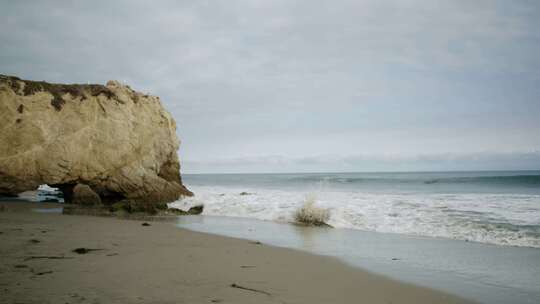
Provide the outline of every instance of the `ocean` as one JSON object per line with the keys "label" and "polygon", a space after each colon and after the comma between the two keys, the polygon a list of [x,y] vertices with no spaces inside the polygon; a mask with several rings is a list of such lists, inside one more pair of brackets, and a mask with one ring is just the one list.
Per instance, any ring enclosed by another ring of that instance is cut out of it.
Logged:
{"label": "ocean", "polygon": [[411,172],[389,173],[309,173],[287,174],[183,174],[183,181],[196,195],[192,198],[177,201],[171,205],[182,208],[204,203],[204,215],[239,217],[280,222],[292,222],[296,210],[301,207],[307,198],[315,199],[317,206],[328,209],[330,213],[328,224],[336,228],[345,228],[369,231],[451,239],[507,246],[540,247],[540,171],[488,171],[482,172]]}
{"label": "ocean", "polygon": [[[418,172],[396,173],[312,173],[288,174],[183,174],[184,184],[194,192],[196,196],[171,203],[170,206],[184,209],[204,203],[205,208],[202,216],[179,217],[177,226],[191,230],[258,241],[271,245],[290,248],[335,257],[351,265],[403,281],[452,293],[481,303],[500,304],[512,303],[525,304],[540,303],[540,175],[540,171],[503,171],[499,172]],[[307,227],[292,225],[295,211],[307,200],[315,200],[315,205],[330,210],[329,223],[333,228]]]}

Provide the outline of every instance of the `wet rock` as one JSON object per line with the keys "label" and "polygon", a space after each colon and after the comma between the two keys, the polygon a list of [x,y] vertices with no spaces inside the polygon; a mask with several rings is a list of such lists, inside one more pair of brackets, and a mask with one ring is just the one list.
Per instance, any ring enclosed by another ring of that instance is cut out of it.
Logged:
{"label": "wet rock", "polygon": [[187,210],[187,211],[175,208],[167,209],[167,212],[174,214],[181,215],[198,215],[202,213],[204,209],[204,205],[199,205],[191,207]]}
{"label": "wet rock", "polygon": [[193,215],[197,215],[202,213],[204,208],[204,206],[203,205],[200,205],[192,207],[188,210],[188,214]]}

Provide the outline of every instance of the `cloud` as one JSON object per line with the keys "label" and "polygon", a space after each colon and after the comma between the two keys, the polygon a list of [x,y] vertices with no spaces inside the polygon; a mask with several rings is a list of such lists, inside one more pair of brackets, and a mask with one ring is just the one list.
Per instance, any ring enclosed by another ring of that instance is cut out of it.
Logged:
{"label": "cloud", "polygon": [[415,154],[527,151],[540,148],[540,102],[540,62],[539,3],[532,1],[368,1],[228,1],[160,1],[158,5],[140,1],[100,1],[84,2],[62,1],[3,1],[0,8],[0,72],[24,78],[57,82],[105,83],[109,79],[120,80],[139,90],[158,95],[177,121],[179,137],[183,140],[181,158],[205,160],[241,158],[245,155],[284,155],[288,158],[300,158],[315,154],[341,155],[394,153],[398,155]]}

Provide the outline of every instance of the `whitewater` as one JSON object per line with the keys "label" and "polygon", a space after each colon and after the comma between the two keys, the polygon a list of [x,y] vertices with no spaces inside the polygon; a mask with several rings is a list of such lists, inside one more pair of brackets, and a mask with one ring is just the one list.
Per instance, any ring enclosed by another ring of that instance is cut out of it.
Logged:
{"label": "whitewater", "polygon": [[293,222],[295,211],[303,205],[307,198],[315,198],[316,206],[330,210],[329,224],[334,227],[369,231],[451,239],[509,246],[519,246],[540,248],[540,171],[505,171],[500,172],[387,173],[328,173],[306,174],[201,174],[184,176],[184,181],[196,195],[170,204],[170,207],[184,209],[196,205],[204,204],[204,215],[252,218],[268,221]]}

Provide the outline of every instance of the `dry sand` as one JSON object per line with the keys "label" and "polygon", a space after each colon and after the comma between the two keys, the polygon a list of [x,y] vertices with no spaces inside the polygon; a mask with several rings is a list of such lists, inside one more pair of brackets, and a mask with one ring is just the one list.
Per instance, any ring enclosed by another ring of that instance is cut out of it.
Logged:
{"label": "dry sand", "polygon": [[[0,202],[5,208],[0,214],[0,303],[311,303],[468,303],[458,298],[440,292],[403,283],[348,266],[335,259],[257,243],[250,241],[204,234],[177,228],[171,222],[150,222],[150,226],[143,226],[141,221],[99,217],[36,213],[30,208],[58,207],[54,204]],[[72,250],[79,247],[101,249],[83,254],[75,254]]]}

